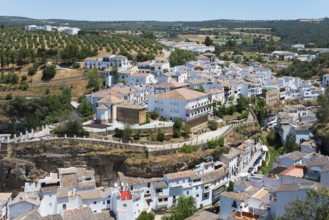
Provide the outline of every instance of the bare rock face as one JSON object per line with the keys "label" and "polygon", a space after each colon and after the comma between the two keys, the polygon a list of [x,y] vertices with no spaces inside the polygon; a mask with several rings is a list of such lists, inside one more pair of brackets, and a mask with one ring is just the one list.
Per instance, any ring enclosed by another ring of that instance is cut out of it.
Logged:
{"label": "bare rock face", "polygon": [[21,189],[24,184],[27,180],[35,180],[39,178],[41,178],[47,174],[47,173],[35,167],[34,163],[26,160],[23,160],[12,158],[8,159],[4,159],[0,160],[0,189],[2,190],[6,190]]}

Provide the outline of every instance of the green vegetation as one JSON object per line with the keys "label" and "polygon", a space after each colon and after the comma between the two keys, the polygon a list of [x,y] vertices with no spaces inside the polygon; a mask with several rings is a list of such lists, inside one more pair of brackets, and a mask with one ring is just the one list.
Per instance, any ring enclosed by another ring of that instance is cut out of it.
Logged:
{"label": "green vegetation", "polygon": [[170,210],[170,214],[162,217],[162,220],[183,220],[193,215],[197,210],[196,206],[196,202],[194,198],[189,196],[190,197],[181,196],[178,198],[178,202],[177,205]]}
{"label": "green vegetation", "polygon": [[59,126],[54,129],[54,131],[56,134],[72,136],[76,135],[81,136],[88,135],[89,133],[83,129],[82,123],[80,118],[77,114],[73,112],[66,121],[62,122]]}
{"label": "green vegetation", "polygon": [[207,144],[208,148],[213,149],[217,147],[224,147],[225,138],[223,137],[218,138],[220,139],[215,140],[211,140],[207,142]]}
{"label": "green vegetation", "polygon": [[218,126],[217,122],[215,121],[208,121],[208,128],[212,131],[213,131],[217,130]]}
{"label": "green vegetation", "polygon": [[286,211],[284,215],[276,219],[281,220],[292,220],[296,219],[305,220],[313,219],[322,220],[327,220],[329,217],[329,211],[328,207],[329,203],[329,190],[324,188],[325,189],[317,189],[319,190],[311,189],[307,190],[307,196],[305,201],[298,199],[294,201],[293,201],[286,207]]}
{"label": "green vegetation", "polygon": [[176,50],[172,52],[169,58],[170,64],[172,66],[183,65],[187,62],[195,59],[195,55],[190,51],[178,49],[174,49]]}
{"label": "green vegetation", "polygon": [[328,123],[329,121],[329,88],[327,88],[325,92],[325,94],[319,96],[317,101],[318,105],[318,108],[317,117],[321,123]]}
{"label": "green vegetation", "polygon": [[229,185],[227,189],[227,191],[232,192],[234,191],[234,182],[230,181],[229,180]]}
{"label": "green vegetation", "polygon": [[213,45],[213,40],[208,36],[206,36],[204,44],[207,46]]}
{"label": "green vegetation", "polygon": [[323,75],[324,73],[324,68],[328,68],[329,66],[329,55],[327,54],[323,54],[319,56],[314,60],[310,62],[305,62],[297,60],[294,60],[292,64],[286,68],[277,73],[277,76],[287,76],[300,77],[304,79],[310,79],[315,76],[319,77]]}
{"label": "green vegetation", "polygon": [[165,140],[165,134],[161,132],[158,132],[157,137],[157,141],[162,142]]}
{"label": "green vegetation", "polygon": [[35,128],[40,126],[59,122],[64,118],[68,116],[71,111],[70,101],[71,99],[71,93],[70,89],[65,88],[60,96],[43,96],[39,98],[35,99],[28,99],[21,97],[15,97],[9,104],[5,106],[5,114],[10,118],[12,122],[14,127],[18,126],[23,129],[28,129]]}
{"label": "green vegetation", "polygon": [[183,124],[180,119],[177,118],[174,123],[173,128],[173,136],[174,138],[178,138],[181,137],[181,129],[183,125]]}
{"label": "green vegetation", "polygon": [[80,103],[77,109],[83,118],[84,117],[88,117],[94,114],[94,112],[92,104],[90,102],[89,103],[85,97]]}
{"label": "green vegetation", "polygon": [[130,59],[134,59],[138,56],[147,58],[159,55],[164,46],[152,39],[130,35],[110,34],[106,33],[92,34],[81,34],[73,36],[58,32],[32,31],[27,31],[16,28],[5,28],[0,30],[0,65],[2,69],[12,67],[14,64],[19,66],[37,61],[41,64],[45,64],[50,59],[53,61],[61,60],[62,62],[70,65],[89,56],[94,56],[98,55],[98,52],[106,50],[109,53],[118,54],[126,56]]}
{"label": "green vegetation", "polygon": [[92,91],[98,91],[100,87],[99,78],[99,74],[97,69],[90,69],[88,72],[88,83],[87,88],[88,88]]}
{"label": "green vegetation", "polygon": [[193,145],[185,144],[179,149],[180,154],[181,153],[185,153],[188,154],[196,151],[197,149],[197,147]]}
{"label": "green vegetation", "polygon": [[136,220],[154,220],[155,216],[154,213],[151,212],[149,213],[145,211],[142,211]]}
{"label": "green vegetation", "polygon": [[152,112],[150,112],[149,115],[152,120],[157,120],[159,118],[160,114],[158,112],[154,111]]}
{"label": "green vegetation", "polygon": [[45,67],[42,72],[42,80],[48,80],[52,79],[55,76],[56,72],[56,66],[54,65],[49,65]]}

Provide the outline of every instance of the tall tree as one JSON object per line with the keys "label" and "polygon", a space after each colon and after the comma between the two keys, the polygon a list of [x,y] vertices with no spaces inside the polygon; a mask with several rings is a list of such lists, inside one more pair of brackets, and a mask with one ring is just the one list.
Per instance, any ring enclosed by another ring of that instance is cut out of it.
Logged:
{"label": "tall tree", "polygon": [[93,90],[91,91],[98,91],[99,89],[99,81],[98,76],[99,74],[97,69],[90,69],[88,73],[88,83],[87,87],[91,89]]}
{"label": "tall tree", "polygon": [[193,197],[189,197],[181,196],[178,200],[177,206],[172,208],[170,211],[170,214],[168,215],[163,216],[162,220],[183,220],[193,215],[197,210],[196,206],[196,202],[194,198]]}
{"label": "tall tree", "polygon": [[307,195],[305,201],[298,199],[292,202],[286,207],[286,211],[285,215],[278,218],[276,219],[281,220],[296,220],[294,219],[305,220],[313,219],[320,220],[328,220],[329,218],[329,208],[328,210],[329,202],[329,190],[327,189],[322,189],[316,190],[312,189],[307,191]]}
{"label": "tall tree", "polygon": [[209,46],[213,45],[213,40],[208,36],[206,36],[205,41],[206,42],[204,42],[206,46]]}
{"label": "tall tree", "polygon": [[325,94],[319,96],[317,101],[318,105],[319,109],[318,107],[317,118],[318,118],[320,122],[324,123],[328,123],[329,121],[329,86],[326,90]]}
{"label": "tall tree", "polygon": [[138,217],[137,220],[154,220],[155,216],[154,213],[150,212],[150,213],[145,212],[147,211],[142,211]]}

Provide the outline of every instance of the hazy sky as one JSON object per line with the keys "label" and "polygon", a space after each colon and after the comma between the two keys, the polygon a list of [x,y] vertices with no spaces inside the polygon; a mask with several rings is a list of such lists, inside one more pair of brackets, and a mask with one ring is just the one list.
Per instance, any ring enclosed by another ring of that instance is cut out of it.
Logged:
{"label": "hazy sky", "polygon": [[82,20],[100,20],[104,21],[121,20],[159,20],[163,21],[192,20],[227,19],[243,19],[247,20],[268,19],[288,19],[329,17],[329,0],[161,0],[159,1],[153,0],[65,0],[0,0],[0,15],[20,16],[43,19],[56,18]]}

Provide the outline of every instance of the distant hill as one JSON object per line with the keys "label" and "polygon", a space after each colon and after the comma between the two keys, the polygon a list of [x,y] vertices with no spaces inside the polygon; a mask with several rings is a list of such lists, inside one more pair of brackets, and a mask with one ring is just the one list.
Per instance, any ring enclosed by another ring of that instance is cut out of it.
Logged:
{"label": "distant hill", "polygon": [[[45,25],[43,24],[60,25],[67,25],[77,27],[88,30],[122,30],[145,31],[161,31],[175,33],[193,33],[198,34],[202,33],[211,34],[217,34],[221,32],[223,28],[228,28],[230,29],[239,28],[249,32],[248,28],[267,28],[266,32],[270,31],[272,35],[281,36],[282,42],[293,43],[315,43],[316,46],[321,47],[329,47],[329,18],[319,19],[280,20],[219,20],[197,21],[184,22],[180,21],[171,22],[153,21],[81,21],[77,20],[55,19],[42,20],[22,17],[8,16],[0,16],[0,25],[16,27],[23,27],[28,24]],[[262,32],[260,29],[258,32]]]}

